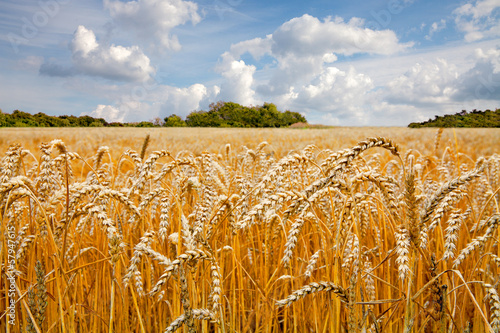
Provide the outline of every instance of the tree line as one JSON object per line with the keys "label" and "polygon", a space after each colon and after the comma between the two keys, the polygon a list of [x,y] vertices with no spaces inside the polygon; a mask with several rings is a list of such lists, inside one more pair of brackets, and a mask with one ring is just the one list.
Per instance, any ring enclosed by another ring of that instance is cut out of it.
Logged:
{"label": "tree line", "polygon": [[32,114],[18,110],[13,111],[12,114],[4,113],[0,109],[0,127],[286,127],[299,122],[307,123],[305,117],[296,112],[286,111],[282,112],[277,110],[277,107],[271,103],[265,103],[261,106],[255,106],[247,107],[236,103],[218,101],[220,102],[210,104],[208,111],[201,110],[191,112],[184,121],[181,117],[174,114],[163,119],[159,118],[149,121],[133,122],[129,123],[113,122],[108,122],[102,118],[96,118],[86,115],[77,117],[72,115],[52,116],[42,113]]}
{"label": "tree line", "polygon": [[11,114],[3,113],[0,109],[0,127],[87,127],[120,126],[126,126],[129,124],[115,123],[110,123],[102,118],[94,118],[88,115],[76,117],[71,115],[53,116],[47,115],[43,113],[32,114],[18,110],[14,110]]}
{"label": "tree line", "polygon": [[411,128],[432,127],[466,127],[470,128],[475,127],[500,127],[500,109],[496,109],[495,111],[488,110],[482,111],[474,109],[470,112],[463,110],[453,115],[448,115],[440,116],[436,115],[434,119],[430,119],[426,121],[418,123],[418,122],[411,123],[407,126]]}
{"label": "tree line", "polygon": [[299,113],[288,111],[278,111],[276,105],[269,103],[265,103],[261,106],[256,106],[248,107],[232,102],[223,102],[211,103],[208,111],[201,110],[192,112],[187,116],[185,120],[174,114],[169,116],[164,119],[164,126],[171,127],[181,127],[185,126],[192,127],[286,127],[299,122],[307,123],[306,118]]}

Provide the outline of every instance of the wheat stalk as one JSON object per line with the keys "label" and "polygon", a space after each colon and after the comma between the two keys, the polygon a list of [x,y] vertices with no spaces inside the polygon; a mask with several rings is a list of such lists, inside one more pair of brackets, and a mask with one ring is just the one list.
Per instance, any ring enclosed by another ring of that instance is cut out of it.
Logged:
{"label": "wheat stalk", "polygon": [[307,295],[323,291],[326,292],[332,292],[343,302],[348,303],[349,301],[348,291],[341,287],[331,282],[320,281],[322,282],[313,282],[309,284],[302,287],[302,288],[295,291],[285,299],[276,302],[276,306],[281,307],[285,306],[289,306],[300,299],[306,297]]}

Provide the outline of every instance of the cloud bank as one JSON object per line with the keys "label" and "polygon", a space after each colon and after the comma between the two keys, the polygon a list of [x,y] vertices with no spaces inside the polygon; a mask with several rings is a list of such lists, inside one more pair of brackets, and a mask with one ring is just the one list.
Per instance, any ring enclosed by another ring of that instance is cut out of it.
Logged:
{"label": "cloud bank", "polygon": [[201,18],[198,12],[198,7],[196,3],[190,1],[176,0],[141,0],[124,2],[116,0],[104,0],[104,6],[109,12],[115,23],[121,28],[133,32],[134,35],[142,41],[148,41],[148,46],[161,51],[165,50],[180,51],[181,45],[176,35],[172,34],[171,31],[174,27],[190,22],[194,25],[200,22]]}
{"label": "cloud bank", "polygon": [[453,11],[457,28],[465,34],[464,39],[468,42],[478,41],[482,39],[500,36],[500,20],[498,17],[498,12],[500,8],[500,1],[496,0],[483,0],[472,3],[467,3],[459,7]]}
{"label": "cloud bank", "polygon": [[156,71],[150,63],[150,59],[142,52],[138,46],[134,46],[126,47],[118,45],[109,45],[101,44],[97,41],[96,36],[92,30],[80,25],[75,32],[72,40],[69,46],[72,54],[73,67],[65,67],[54,62],[46,62],[42,64],[39,71],[42,75],[66,77],[73,76],[78,74],[99,77],[111,80],[141,82],[152,78]]}
{"label": "cloud bank", "polygon": [[[332,65],[338,60],[338,56],[350,56],[356,54],[390,55],[403,52],[412,47],[413,43],[400,43],[394,32],[390,30],[372,30],[364,27],[364,20],[354,18],[346,22],[342,19],[329,17],[322,21],[315,17],[306,14],[283,23],[276,31],[264,38],[257,38],[232,45],[229,51],[223,54],[217,68],[224,78],[221,95],[227,99],[246,104],[258,104],[264,101],[273,101],[286,108],[304,111],[335,112],[337,117],[350,116],[358,117],[361,122],[364,115],[361,110],[369,91],[374,88],[372,80],[369,76],[356,72],[355,68],[344,71]],[[247,53],[257,60],[265,56],[273,59],[273,65],[265,69],[268,79],[260,80],[255,77],[265,70],[259,70],[252,64],[247,64],[240,58]]]}

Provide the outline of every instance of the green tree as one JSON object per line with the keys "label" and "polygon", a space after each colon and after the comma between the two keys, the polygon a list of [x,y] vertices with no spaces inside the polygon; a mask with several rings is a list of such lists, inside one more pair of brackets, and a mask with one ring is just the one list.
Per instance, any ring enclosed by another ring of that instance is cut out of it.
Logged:
{"label": "green tree", "polygon": [[408,127],[412,128],[429,127],[500,127],[500,108],[494,111],[488,110],[484,111],[474,110],[469,113],[464,110],[453,115],[435,116],[435,118],[419,123],[414,122],[409,124]]}
{"label": "green tree", "polygon": [[136,127],[154,127],[154,126],[153,122],[143,121],[136,124]]}
{"label": "green tree", "polygon": [[9,125],[10,116],[8,114],[4,114],[0,108],[0,127],[8,127]]}
{"label": "green tree", "polygon": [[172,114],[164,119],[163,127],[183,127],[187,126],[185,121],[180,117],[174,114]]}
{"label": "green tree", "polygon": [[276,105],[271,103],[265,103],[261,106],[246,107],[234,102],[220,102],[210,104],[208,111],[194,111],[187,116],[186,120],[187,126],[202,127],[284,127],[299,122],[307,123],[306,119],[298,113],[289,111],[281,112],[277,109]]}
{"label": "green tree", "polygon": [[196,111],[192,111],[186,118],[186,122],[187,126],[194,127],[219,127],[220,123],[220,119],[218,119],[216,112]]}

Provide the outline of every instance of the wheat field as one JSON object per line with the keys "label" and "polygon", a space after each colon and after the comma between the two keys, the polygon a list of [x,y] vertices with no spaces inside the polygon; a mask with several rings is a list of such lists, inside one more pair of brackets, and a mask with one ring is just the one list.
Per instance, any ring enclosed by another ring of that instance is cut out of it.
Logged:
{"label": "wheat field", "polygon": [[0,330],[7,332],[268,332],[500,332],[500,257],[498,225],[500,221],[500,129],[333,128],[329,129],[174,129],[89,128],[83,129],[2,129],[0,133],[1,160],[0,179],[1,246],[0,309]]}

